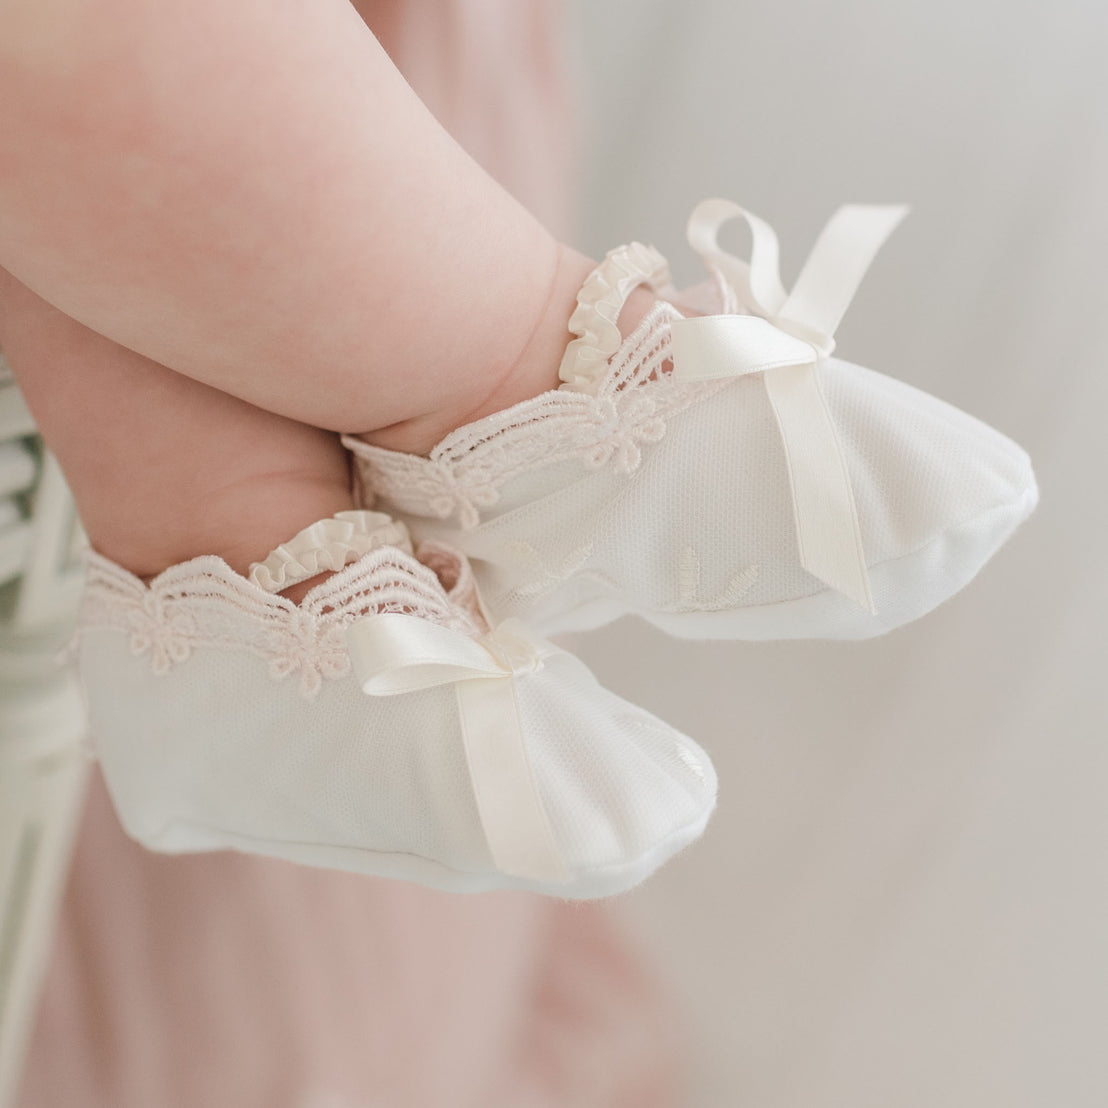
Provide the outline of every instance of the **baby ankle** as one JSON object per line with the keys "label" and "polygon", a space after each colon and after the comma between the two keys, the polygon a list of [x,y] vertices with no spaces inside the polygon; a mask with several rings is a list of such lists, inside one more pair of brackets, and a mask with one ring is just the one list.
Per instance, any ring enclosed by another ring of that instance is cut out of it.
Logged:
{"label": "baby ankle", "polygon": [[[549,291],[529,336],[520,352],[483,395],[475,395],[473,405],[457,405],[450,409],[441,409],[385,427],[362,433],[355,436],[374,446],[399,452],[426,456],[438,442],[453,430],[559,387],[558,369],[566,346],[573,336],[568,329],[568,321],[575,307],[577,293],[595,263],[589,258],[560,244]],[[648,304],[639,314],[645,314]]]}

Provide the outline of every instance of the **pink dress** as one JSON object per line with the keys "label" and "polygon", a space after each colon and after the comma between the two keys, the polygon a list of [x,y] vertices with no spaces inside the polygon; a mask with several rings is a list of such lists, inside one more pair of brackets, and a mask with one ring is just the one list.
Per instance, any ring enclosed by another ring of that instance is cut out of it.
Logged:
{"label": "pink dress", "polygon": [[[655,983],[610,906],[569,904],[516,893],[450,896],[405,884],[349,876],[233,854],[171,858],[148,853],[125,838],[98,777],[91,789],[25,1073],[20,1108],[555,1108],[659,1108],[676,1102],[672,1020]],[[473,155],[555,230],[566,232],[570,142],[556,5],[550,3],[364,0],[356,5],[431,109]]]}

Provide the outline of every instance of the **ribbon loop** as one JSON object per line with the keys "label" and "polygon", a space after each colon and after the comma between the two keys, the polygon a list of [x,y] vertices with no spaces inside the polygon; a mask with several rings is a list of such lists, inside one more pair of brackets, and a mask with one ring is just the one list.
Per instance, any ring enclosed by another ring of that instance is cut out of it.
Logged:
{"label": "ribbon loop", "polygon": [[[818,578],[874,613],[858,517],[845,457],[819,382],[819,363],[834,350],[834,333],[876,253],[909,210],[903,205],[845,205],[837,211],[822,231],[790,293],[780,281],[778,238],[770,225],[731,201],[712,199],[699,204],[688,220],[688,240],[710,268],[721,275],[753,316],[724,315],[676,320],[672,325],[674,378],[688,382],[761,372],[785,451],[801,565]],[[751,263],[746,263],[719,248],[718,233],[724,223],[738,216],[748,223],[752,235]]]}
{"label": "ribbon loop", "polygon": [[386,697],[453,684],[467,761],[482,827],[494,862],[502,873],[545,882],[567,882],[570,876],[562,860],[531,767],[522,729],[514,679],[540,670],[546,658],[558,652],[553,645],[535,636],[520,620],[509,619],[478,639],[404,613],[380,613],[360,619],[347,628],[346,637],[353,668],[364,694]]}
{"label": "ribbon loop", "polygon": [[[732,201],[715,198],[703,201],[694,209],[687,226],[688,241],[710,267],[716,268],[732,286],[742,302],[764,316],[775,316],[784,306],[788,296],[779,277],[779,252],[777,235],[769,224]],[[743,218],[750,228],[752,240],[751,261],[749,265],[725,251],[718,245],[718,233],[723,224],[736,217]]]}

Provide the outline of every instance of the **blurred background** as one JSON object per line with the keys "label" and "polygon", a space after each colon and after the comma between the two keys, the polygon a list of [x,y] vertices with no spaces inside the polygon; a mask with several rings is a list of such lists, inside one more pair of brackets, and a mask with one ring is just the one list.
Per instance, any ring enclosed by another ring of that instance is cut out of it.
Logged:
{"label": "blurred background", "polygon": [[[629,898],[690,1019],[695,1108],[937,1108],[1098,1108],[1108,1102],[1108,787],[1106,406],[1108,205],[1108,8],[1091,0],[932,0],[928,4],[846,0],[761,5],[710,0],[609,0],[574,7],[580,95],[582,243],[595,256],[632,237],[655,243],[671,260],[679,285],[703,279],[683,238],[686,215],[703,196],[728,196],[767,219],[778,231],[787,286],[831,213],[842,202],[910,201],[914,210],[874,263],[839,332],[838,354],[936,393],[1016,438],[1035,460],[1043,500],[1036,514],[967,590],[921,622],[871,643],[710,645],[673,642],[629,620],[573,643],[606,684],[691,733],[710,751],[721,777],[720,806],[706,837]],[[735,230],[730,248],[742,256],[749,246]]]}

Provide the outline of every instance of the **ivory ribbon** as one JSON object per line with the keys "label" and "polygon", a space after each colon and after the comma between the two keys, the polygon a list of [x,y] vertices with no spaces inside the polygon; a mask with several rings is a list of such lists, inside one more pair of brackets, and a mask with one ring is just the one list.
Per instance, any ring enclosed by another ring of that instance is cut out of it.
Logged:
{"label": "ivory ribbon", "polygon": [[520,620],[508,619],[486,635],[474,638],[404,613],[382,613],[357,621],[347,629],[347,642],[354,670],[366,695],[395,695],[452,684],[456,694],[465,751],[482,826],[496,867],[508,875],[550,882],[566,882],[571,877],[562,860],[527,755],[516,697],[515,677],[541,670],[545,658],[558,651],[553,645],[534,636]]}
{"label": "ivory ribbon", "polygon": [[[833,335],[877,251],[909,210],[903,205],[848,205],[839,209],[824,228],[790,293],[781,285],[777,236],[768,223],[732,202],[714,198],[698,205],[689,219],[688,238],[693,248],[728,282],[753,315],[722,315],[673,321],[672,328],[674,379],[692,381],[761,373],[782,440],[790,485],[800,560],[804,569],[873,613],[874,609],[854,497],[842,448],[820,385],[818,366],[834,349]],[[753,234],[749,265],[718,247],[719,227],[736,216],[744,218]]]}

